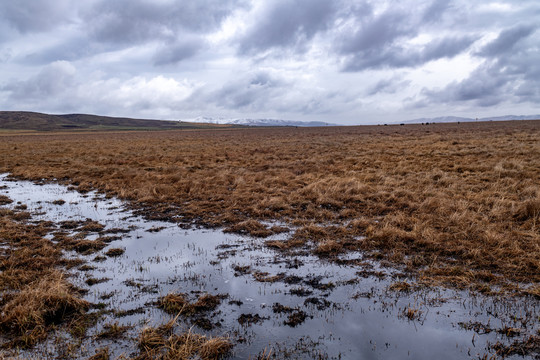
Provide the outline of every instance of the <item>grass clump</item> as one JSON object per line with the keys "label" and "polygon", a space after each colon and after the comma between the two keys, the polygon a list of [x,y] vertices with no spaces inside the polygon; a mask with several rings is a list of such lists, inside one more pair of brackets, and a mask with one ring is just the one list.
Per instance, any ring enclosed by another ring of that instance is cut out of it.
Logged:
{"label": "grass clump", "polygon": [[540,336],[532,335],[523,340],[517,340],[509,345],[505,345],[500,342],[498,342],[490,347],[495,350],[497,355],[503,358],[508,357],[515,355],[518,355],[522,357],[527,357],[529,356],[537,358],[540,356]]}
{"label": "grass clump", "polygon": [[206,293],[199,296],[196,301],[190,302],[187,298],[186,294],[180,293],[170,293],[165,296],[158,299],[158,306],[166,312],[170,314],[181,314],[185,316],[189,316],[214,310],[221,304],[221,297],[218,295],[213,295]]}
{"label": "grass clump", "polygon": [[0,195],[0,205],[5,205],[9,204],[13,202],[13,200],[11,200],[8,196],[4,195]]}
{"label": "grass clump", "polygon": [[88,219],[87,219],[84,224],[80,229],[83,232],[100,232],[104,230],[105,226],[96,221],[95,221]]}
{"label": "grass clump", "polygon": [[101,250],[107,246],[106,242],[99,240],[93,240],[79,239],[71,237],[67,237],[62,239],[60,243],[66,250],[76,251],[78,253],[86,255],[92,254]]}
{"label": "grass clump", "polygon": [[75,296],[71,286],[60,272],[54,272],[49,275],[35,282],[29,284],[17,292],[7,296],[7,301],[2,307],[0,318],[0,327],[2,331],[16,336],[16,343],[25,346],[30,346],[43,339],[52,325],[63,323],[85,313],[89,307],[89,303]]}
{"label": "grass clump", "polygon": [[117,257],[122,255],[125,253],[125,249],[121,248],[112,248],[105,252],[105,256],[106,255],[110,257]]}
{"label": "grass clump", "polygon": [[224,229],[224,233],[234,233],[253,236],[256,237],[263,237],[261,238],[267,237],[273,234],[275,232],[270,229],[260,222],[252,219],[250,219],[236,224],[234,224]]}
{"label": "grass clump", "polygon": [[142,330],[139,337],[138,345],[140,353],[135,359],[138,360],[156,359],[165,360],[186,360],[190,359],[213,360],[221,359],[227,356],[230,352],[233,346],[232,342],[226,337],[209,337],[204,335],[196,334],[190,329],[179,334],[174,333],[174,329],[176,317],[166,324],[156,327],[148,327]]}
{"label": "grass clump", "polygon": [[43,236],[55,230],[54,224],[47,222],[32,224],[15,220],[15,216],[0,217],[0,237],[6,246],[0,254],[0,289],[3,297],[0,303],[0,334],[6,341],[3,347],[29,347],[46,337],[48,333],[59,326],[67,327],[70,332],[79,327],[78,323],[83,323],[90,304],[81,298],[79,292],[67,281],[63,269],[81,264],[75,259],[69,260],[62,257],[61,247]]}
{"label": "grass clump", "polygon": [[111,323],[103,325],[103,329],[100,333],[96,335],[96,338],[101,339],[117,339],[123,337],[125,333],[126,332],[134,326],[125,326],[119,325],[118,321],[113,323]]}

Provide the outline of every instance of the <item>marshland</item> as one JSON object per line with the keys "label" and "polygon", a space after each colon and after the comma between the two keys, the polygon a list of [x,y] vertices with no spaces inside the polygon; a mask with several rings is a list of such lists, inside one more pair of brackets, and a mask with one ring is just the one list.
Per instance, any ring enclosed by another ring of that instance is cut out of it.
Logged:
{"label": "marshland", "polygon": [[5,357],[122,359],[225,358],[237,359],[388,358],[492,358],[540,356],[540,121],[308,128],[259,128],[114,132],[48,132],[0,134],[0,212],[1,354]]}

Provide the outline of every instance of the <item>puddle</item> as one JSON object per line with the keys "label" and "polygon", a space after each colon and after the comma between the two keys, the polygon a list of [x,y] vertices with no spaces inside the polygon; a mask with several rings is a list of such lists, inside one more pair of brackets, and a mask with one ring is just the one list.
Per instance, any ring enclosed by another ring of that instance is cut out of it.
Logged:
{"label": "puddle", "polygon": [[[157,299],[171,292],[183,293],[194,300],[200,292],[224,296],[217,309],[201,320],[185,319],[185,328],[193,327],[194,332],[216,335],[228,335],[235,343],[231,359],[246,359],[255,357],[265,349],[272,349],[277,358],[304,359],[320,358],[353,359],[401,358],[422,359],[467,359],[495,353],[488,346],[499,341],[507,345],[516,340],[494,331],[488,333],[476,332],[465,324],[486,323],[493,329],[528,327],[524,333],[534,334],[538,326],[539,302],[532,300],[511,300],[473,296],[463,291],[435,290],[404,293],[387,290],[389,285],[398,281],[396,274],[364,259],[360,253],[348,254],[347,259],[364,265],[337,265],[312,256],[301,255],[291,258],[264,247],[261,240],[227,234],[217,230],[193,229],[185,230],[172,223],[145,220],[125,208],[122,202],[94,193],[81,194],[56,184],[37,184],[25,181],[8,181],[5,174],[0,179],[0,192],[15,201],[6,208],[24,204],[32,215],[32,221],[45,220],[56,222],[93,220],[105,225],[105,230],[120,229],[115,235],[120,237],[96,254],[84,256],[71,252],[68,256],[85,258],[90,266],[84,271],[73,270],[72,283],[89,290],[84,299],[114,311],[104,315],[89,331],[79,350],[81,358],[91,356],[95,348],[108,346],[113,357],[135,353],[138,333],[145,324],[156,325],[167,321],[172,317],[156,306]],[[112,340],[96,338],[106,324],[115,323],[134,326],[124,338]],[[112,248],[126,249],[122,255],[95,261],[96,255],[102,255]],[[52,339],[32,351],[55,352]],[[528,325],[519,320],[525,317],[535,319]],[[98,234],[89,232],[87,239],[97,238]],[[89,278],[102,281],[89,286]],[[287,234],[281,234],[274,239],[286,238]]]}

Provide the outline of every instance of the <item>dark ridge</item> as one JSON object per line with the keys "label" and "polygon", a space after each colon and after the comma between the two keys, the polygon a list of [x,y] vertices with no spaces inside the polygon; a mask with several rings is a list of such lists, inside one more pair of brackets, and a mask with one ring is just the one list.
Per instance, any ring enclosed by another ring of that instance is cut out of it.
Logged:
{"label": "dark ridge", "polygon": [[55,131],[106,130],[157,130],[182,129],[230,128],[239,126],[193,123],[178,121],[173,121],[142,119],[112,117],[84,114],[76,114],[54,115],[34,112],[14,111],[0,111],[0,130],[7,130]]}

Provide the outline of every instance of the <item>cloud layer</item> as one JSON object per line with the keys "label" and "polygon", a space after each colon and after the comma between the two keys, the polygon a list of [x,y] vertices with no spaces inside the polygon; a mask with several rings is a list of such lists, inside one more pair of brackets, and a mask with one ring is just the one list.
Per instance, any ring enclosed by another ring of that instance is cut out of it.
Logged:
{"label": "cloud layer", "polygon": [[79,4],[64,0],[23,0],[0,3],[0,106],[4,110],[28,110],[50,112],[87,112],[108,115],[185,119],[200,116],[240,117],[267,117],[347,123],[400,120],[415,117],[444,115],[491,116],[509,112],[527,114],[540,112],[540,4],[536,1],[480,1],[472,3],[463,0],[381,1],[355,0],[211,0],[189,1],[159,0],[90,0]]}

